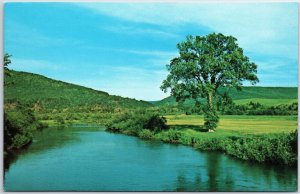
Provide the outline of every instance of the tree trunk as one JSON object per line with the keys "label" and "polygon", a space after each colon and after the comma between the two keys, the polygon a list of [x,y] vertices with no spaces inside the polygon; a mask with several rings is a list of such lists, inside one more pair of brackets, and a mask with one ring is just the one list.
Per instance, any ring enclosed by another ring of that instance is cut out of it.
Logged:
{"label": "tree trunk", "polygon": [[208,101],[209,109],[212,110],[213,106],[213,97],[212,92],[208,92]]}
{"label": "tree trunk", "polygon": [[[214,107],[213,106],[213,94],[210,90],[210,92],[208,92],[208,107],[210,112],[212,112]],[[214,129],[208,129],[208,132],[214,132]]]}

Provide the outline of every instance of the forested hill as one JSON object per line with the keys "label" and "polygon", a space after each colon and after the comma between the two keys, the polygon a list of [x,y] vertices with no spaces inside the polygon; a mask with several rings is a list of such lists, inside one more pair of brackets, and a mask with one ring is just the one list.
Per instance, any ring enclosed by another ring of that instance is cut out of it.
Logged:
{"label": "forested hill", "polygon": [[109,112],[119,111],[119,109],[137,107],[149,107],[154,105],[145,101],[140,101],[133,99],[120,97],[120,96],[109,95],[108,93],[77,85],[55,80],[36,74],[24,72],[21,72],[10,70],[10,77],[6,76],[5,80],[4,99],[5,103],[11,103],[17,101],[27,104],[35,109],[35,111],[47,112],[55,110],[62,111],[77,111],[84,112],[88,111]]}
{"label": "forested hill", "polygon": [[[4,91],[4,99],[5,103],[9,103],[17,101],[27,104],[32,107],[33,107],[36,112],[50,112],[54,110],[68,112],[88,112],[92,111],[103,112],[114,112],[123,109],[142,107],[144,108],[153,106],[176,105],[177,103],[173,97],[168,97],[160,101],[153,102],[139,101],[137,100],[108,94],[108,93],[77,85],[55,80],[36,74],[10,70],[10,76],[5,78],[6,85]],[[297,102],[298,94],[298,87],[258,87],[243,87],[242,91],[237,91],[232,89],[228,92],[236,104],[243,104],[251,102],[258,102],[267,105],[289,104],[293,102]]]}
{"label": "forested hill", "polygon": [[[245,104],[250,102],[250,101],[254,102],[258,102],[267,105],[289,104],[295,102],[297,102],[298,96],[298,88],[296,87],[265,87],[251,86],[247,86],[242,88],[242,91],[238,91],[234,89],[230,89],[229,92],[229,96],[233,99],[235,103],[240,104]],[[175,105],[177,104],[175,98],[171,97],[166,98],[159,101],[154,102],[152,103],[158,106],[171,105]]]}

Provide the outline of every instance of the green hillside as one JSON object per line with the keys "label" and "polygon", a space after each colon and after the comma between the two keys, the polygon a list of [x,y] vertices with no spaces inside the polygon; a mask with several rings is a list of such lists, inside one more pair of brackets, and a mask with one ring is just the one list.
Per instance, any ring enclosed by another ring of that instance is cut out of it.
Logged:
{"label": "green hillside", "polygon": [[137,107],[149,107],[153,105],[145,101],[140,101],[133,99],[120,97],[120,96],[109,95],[108,93],[84,87],[77,85],[55,80],[36,74],[24,72],[12,71],[11,69],[11,77],[5,77],[6,84],[4,91],[4,99],[5,103],[11,103],[17,101],[28,104],[34,108],[36,112],[48,112],[54,110],[71,112],[80,110],[82,112],[92,111],[105,112],[113,112],[119,109]]}
{"label": "green hillside", "polygon": [[[246,104],[250,102],[250,101],[254,102],[258,102],[265,105],[269,105],[290,104],[294,102],[297,102],[298,96],[298,88],[296,87],[264,87],[250,86],[246,86],[248,87],[243,87],[242,91],[238,91],[234,89],[229,90],[229,94],[236,104]],[[168,98],[163,99],[160,101],[155,102],[154,104],[159,106],[170,105],[175,105],[177,104],[175,98],[171,97],[166,97]]]}
{"label": "green hillside", "polygon": [[[77,85],[55,80],[36,74],[24,72],[20,72],[11,70],[11,77],[5,77],[5,82],[8,83],[5,87],[4,92],[4,99],[5,103],[11,103],[17,101],[27,104],[34,108],[35,112],[51,112],[56,109],[59,112],[115,112],[121,109],[127,109],[139,107],[143,107],[144,108],[153,106],[178,105],[173,97],[168,97],[160,101],[152,102],[140,101],[133,99],[110,95],[108,93]],[[297,101],[298,95],[297,96],[298,87],[243,87],[243,91],[230,90],[229,94],[233,99],[236,104],[246,104],[250,102],[257,102],[269,106],[283,104],[290,104]],[[193,104],[193,100],[189,100],[184,104]]]}

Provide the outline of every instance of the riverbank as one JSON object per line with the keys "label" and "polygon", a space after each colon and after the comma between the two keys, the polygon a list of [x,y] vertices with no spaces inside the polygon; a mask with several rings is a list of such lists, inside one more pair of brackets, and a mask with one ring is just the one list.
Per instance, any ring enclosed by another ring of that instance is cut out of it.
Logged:
{"label": "riverbank", "polygon": [[183,132],[178,130],[173,129],[157,133],[154,133],[148,130],[144,129],[137,135],[134,135],[125,130],[118,133],[136,136],[146,140],[154,139],[162,141],[166,143],[181,144],[193,147],[199,150],[212,151],[221,151],[231,156],[235,157],[239,159],[262,163],[269,163],[292,166],[297,166],[297,131],[293,132],[289,134],[257,135],[247,136],[232,136],[204,138],[195,137],[193,134],[200,133],[193,130]]}
{"label": "riverbank", "polygon": [[[181,144],[193,147],[200,150],[220,151],[237,158],[250,161],[262,163],[270,163],[291,166],[297,166],[297,130],[296,132],[297,117],[291,116],[282,117],[264,116],[262,117],[258,116],[252,117],[244,116],[240,117],[232,116],[225,116],[223,122],[230,126],[238,123],[240,129],[233,127],[231,130],[219,128],[213,133],[201,132],[201,125],[194,123],[196,122],[201,124],[198,119],[201,116],[193,116],[177,115],[175,116],[166,116],[169,128],[168,130],[154,131],[143,129],[132,130],[132,126],[130,129],[126,129],[126,125],[123,125],[123,129],[107,129],[110,131],[122,133],[127,135],[131,135],[139,137],[143,139],[156,139],[168,143]],[[224,124],[219,126],[224,127]],[[280,128],[282,130],[276,130]]]}

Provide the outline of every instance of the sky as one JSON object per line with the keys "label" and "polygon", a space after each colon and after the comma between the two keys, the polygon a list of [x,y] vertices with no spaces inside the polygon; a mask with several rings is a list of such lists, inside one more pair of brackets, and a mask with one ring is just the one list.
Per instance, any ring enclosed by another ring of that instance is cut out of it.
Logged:
{"label": "sky", "polygon": [[258,65],[258,76],[260,81],[256,86],[298,86],[298,8],[297,3],[5,3],[4,8],[4,51],[12,55],[10,69],[29,72],[107,92],[111,94],[143,100],[159,100],[170,95],[160,90],[160,86],[168,73],[166,67],[170,60],[179,55],[176,47],[177,43],[184,41],[187,35],[196,35],[203,36],[214,32],[233,36],[237,38],[239,46],[244,49],[244,54]]}

